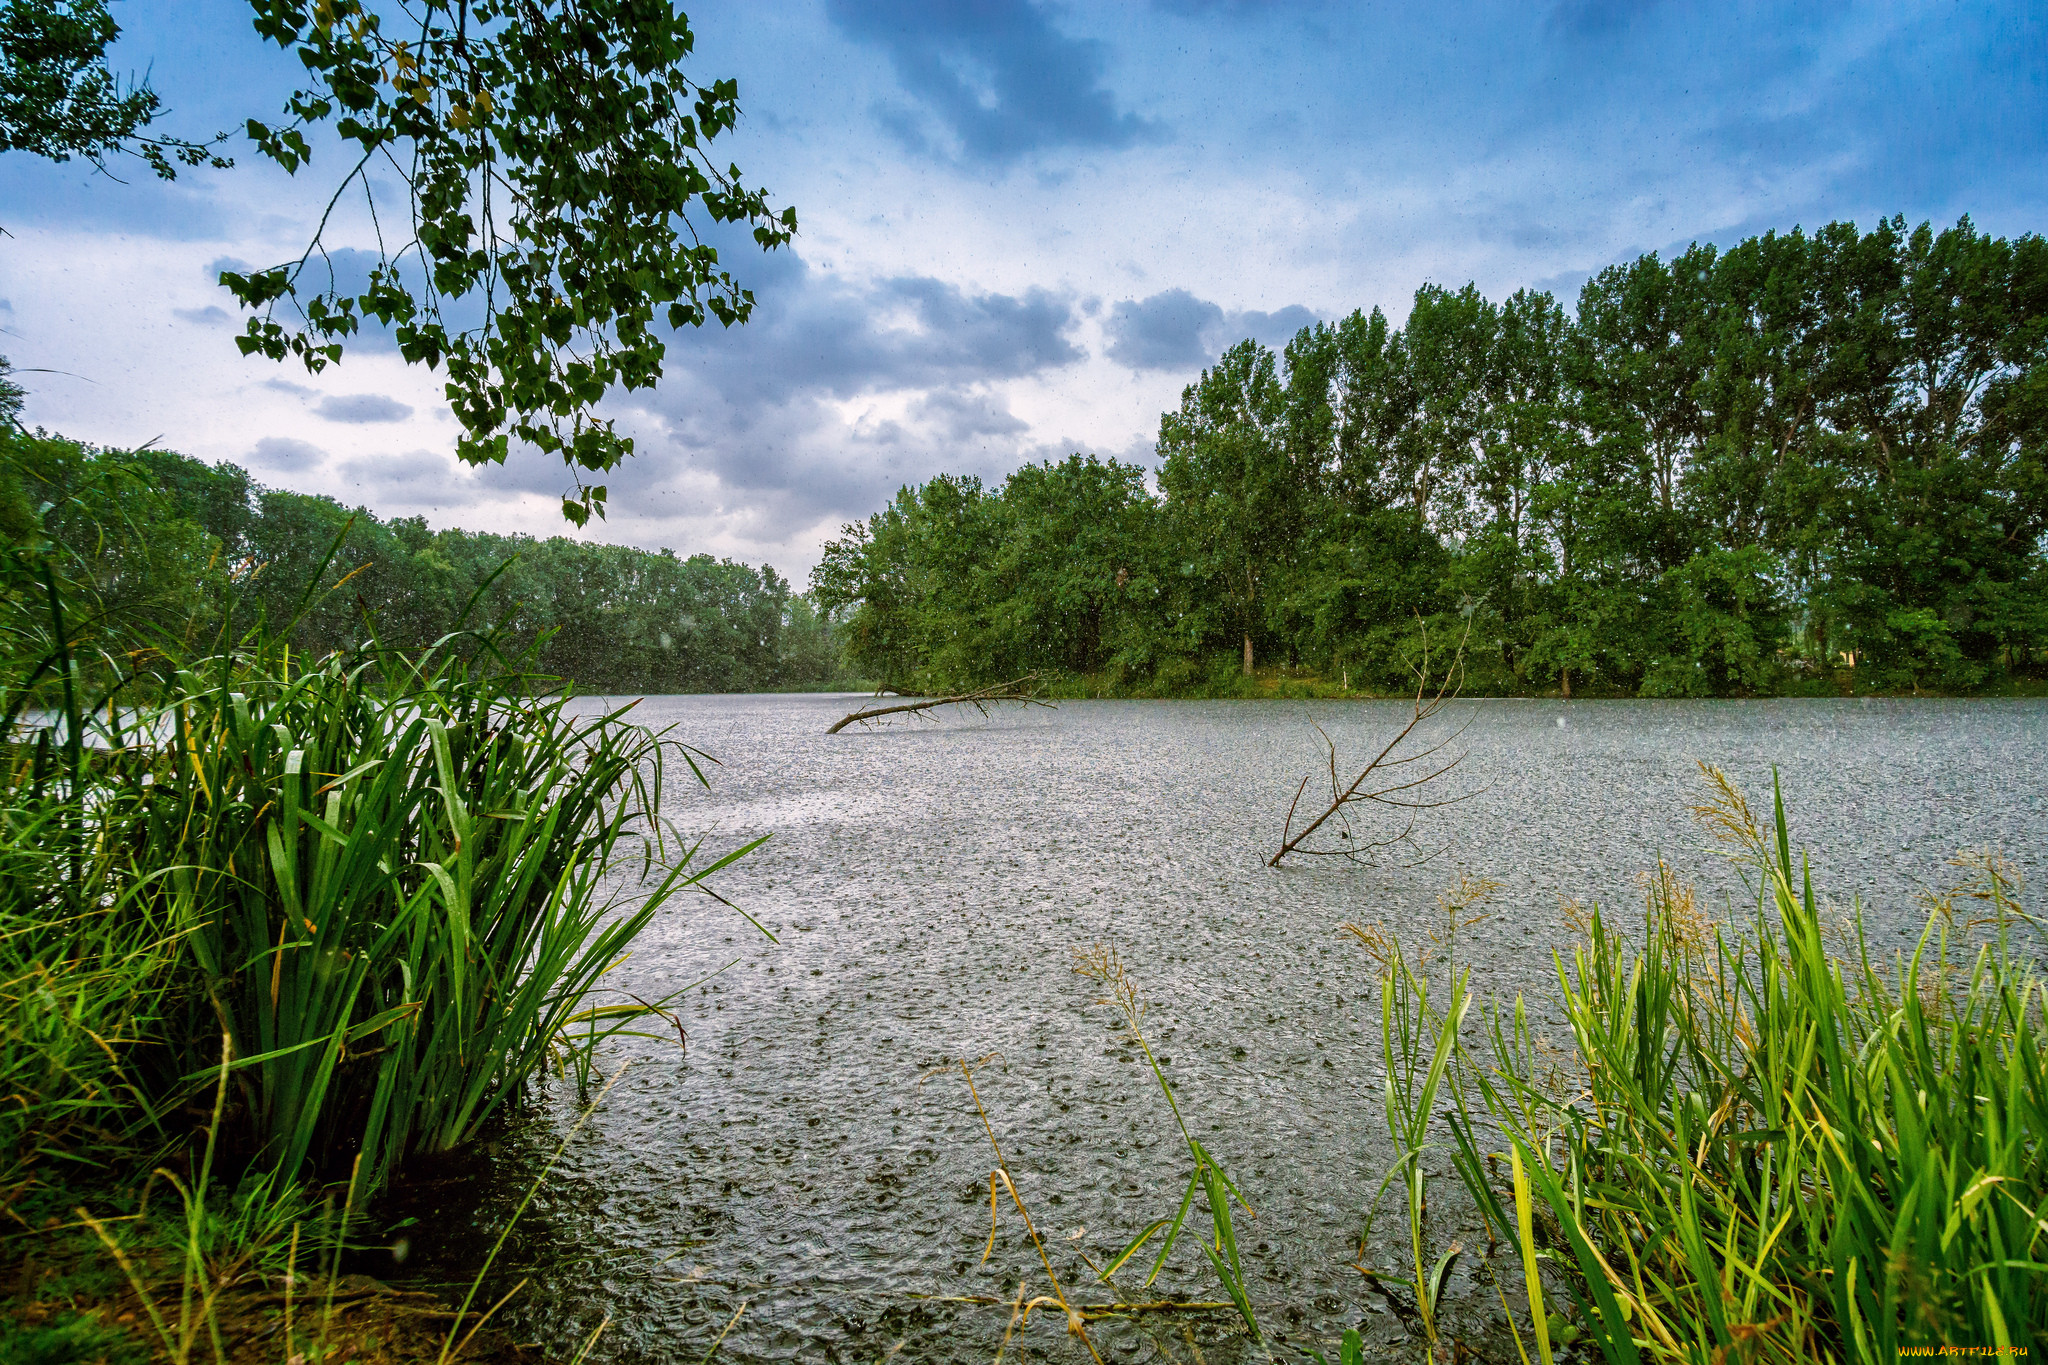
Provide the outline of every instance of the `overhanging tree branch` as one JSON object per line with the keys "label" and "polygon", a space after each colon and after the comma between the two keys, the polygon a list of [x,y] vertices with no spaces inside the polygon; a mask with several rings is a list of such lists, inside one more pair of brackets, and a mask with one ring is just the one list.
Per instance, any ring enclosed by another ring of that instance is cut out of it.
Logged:
{"label": "overhanging tree branch", "polygon": [[[324,126],[349,145],[353,167],[335,192],[360,184],[377,227],[375,262],[365,281],[328,278],[317,291],[305,268],[330,253],[325,215],[297,259],[251,273],[222,272],[221,281],[251,314],[239,348],[320,371],[370,322],[389,329],[405,361],[446,368],[445,394],[462,428],[455,453],[469,464],[504,461],[514,440],[562,457],[575,485],[562,510],[578,526],[605,512],[607,488],[587,480],[631,456],[635,443],[594,410],[612,391],[652,388],[661,377],[666,347],[654,328],[744,323],[755,302],[698,234],[698,221],[749,226],[756,245],[773,250],[794,237],[796,216],[711,159],[707,144],[738,124],[738,85],[729,79],[701,85],[682,73],[695,36],[669,0],[397,0],[393,38],[364,0],[250,0],[259,34],[299,57],[311,79],[288,103],[289,123],[246,125],[260,152],[292,174],[313,157],[311,134]],[[402,183],[410,240],[385,242],[373,182],[362,169],[379,156]]]}
{"label": "overhanging tree branch", "polygon": [[217,151],[225,132],[199,144],[178,137],[149,135],[145,131],[165,110],[146,77],[123,84],[106,65],[106,49],[121,33],[104,0],[8,0],[0,6],[0,151],[25,151],[61,164],[78,156],[115,180],[106,163],[111,155],[133,155],[164,180],[176,179],[176,166],[228,168],[233,162]]}
{"label": "overhanging tree branch", "polygon": [[968,692],[887,706],[871,707],[851,713],[831,726],[826,733],[834,734],[854,723],[866,723],[887,715],[907,713],[921,713],[940,706],[972,705],[985,716],[989,703],[1013,701],[1050,708],[1054,704],[1039,697],[1037,691],[1037,674]]}

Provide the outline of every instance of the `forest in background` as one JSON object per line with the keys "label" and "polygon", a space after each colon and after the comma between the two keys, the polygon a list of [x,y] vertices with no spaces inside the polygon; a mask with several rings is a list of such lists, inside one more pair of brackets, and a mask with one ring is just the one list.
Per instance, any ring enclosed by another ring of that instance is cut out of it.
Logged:
{"label": "forest in background", "polygon": [[157,450],[111,451],[0,422],[0,541],[10,545],[47,533],[90,567],[96,593],[95,620],[76,624],[96,647],[118,653],[172,630],[183,648],[205,647],[224,627],[237,634],[265,618],[274,626],[299,618],[289,642],[307,660],[375,638],[387,647],[416,652],[465,622],[500,626],[509,652],[539,642],[533,664],[588,694],[827,689],[843,684],[841,655],[830,625],[772,567],[573,540],[429,528],[422,517],[383,519],[328,498],[263,487],[240,468]]}
{"label": "forest in background", "polygon": [[813,573],[814,598],[843,624],[854,671],[907,688],[957,688],[1033,673],[1111,693],[1163,695],[1244,691],[1255,664],[1355,689],[1405,688],[1425,635],[1438,649],[1468,637],[1468,691],[1683,696],[2018,687],[2039,676],[2048,634],[2048,247],[2038,235],[1991,238],[1965,218],[1942,232],[1893,218],[1866,233],[1845,222],[1612,265],[1585,283],[1572,313],[1548,293],[1523,289],[1502,302],[1426,284],[1398,329],[1377,309],[1303,329],[1278,353],[1250,339],[1230,348],[1161,419],[1156,487],[1140,466],[1078,455],[1021,469],[993,488],[970,476],[937,476],[841,534]]}

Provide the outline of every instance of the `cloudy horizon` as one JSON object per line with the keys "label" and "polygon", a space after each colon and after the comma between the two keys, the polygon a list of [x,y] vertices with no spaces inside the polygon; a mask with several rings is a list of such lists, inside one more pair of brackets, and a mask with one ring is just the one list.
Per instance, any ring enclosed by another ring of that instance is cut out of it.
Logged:
{"label": "cloudy horizon", "polygon": [[[826,1],[693,8],[699,78],[738,77],[746,120],[713,150],[800,213],[796,244],[766,256],[737,241],[725,261],[760,300],[752,322],[677,336],[659,389],[608,403],[641,452],[611,479],[611,514],[584,537],[769,563],[802,585],[821,542],[908,484],[948,471],[998,479],[1025,462],[1081,451],[1150,463],[1159,414],[1223,347],[1247,335],[1278,344],[1304,324],[1378,306],[1399,321],[1420,284],[1551,289],[1569,306],[1588,274],[1633,255],[1843,219],[1951,222],[1962,214],[2007,237],[2047,227],[2048,22],[2018,6],[1722,6],[1584,1],[1428,9],[1182,2],[1093,8],[1002,0]],[[232,172],[186,172],[175,185],[0,155],[0,348],[24,374],[27,422],[108,446],[159,445],[241,465],[262,482],[468,529],[560,534],[564,470],[533,455],[477,471],[460,466],[439,379],[368,338],[323,375],[237,355],[238,317],[217,270],[296,256],[327,183],[321,161],[293,181],[243,147]],[[115,68],[151,72],[172,132],[200,135],[274,112],[290,88],[289,59],[255,40],[244,0],[127,0]]]}

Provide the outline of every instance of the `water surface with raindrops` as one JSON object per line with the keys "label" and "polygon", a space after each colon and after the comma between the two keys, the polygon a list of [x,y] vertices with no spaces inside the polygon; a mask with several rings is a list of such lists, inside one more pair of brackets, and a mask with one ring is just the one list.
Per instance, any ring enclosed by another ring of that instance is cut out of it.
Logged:
{"label": "water surface with raindrops", "polygon": [[[667,812],[709,851],[773,836],[716,885],[778,936],[771,944],[734,911],[701,897],[667,909],[609,981],[648,999],[697,983],[673,1002],[688,1047],[669,1033],[619,1044],[604,1065],[632,1063],[547,1175],[490,1277],[514,1334],[563,1359],[609,1314],[591,1360],[732,1362],[992,1359],[1018,1293],[1044,1293],[1044,1274],[1013,1210],[1003,1208],[988,1260],[990,1144],[954,1061],[980,1058],[979,1094],[1059,1274],[1080,1301],[1110,1298],[1086,1270],[1177,1204],[1189,1163],[1172,1115],[1094,984],[1073,972],[1074,950],[1113,943],[1147,1000],[1146,1026],[1190,1122],[1257,1211],[1237,1229],[1252,1299],[1281,1359],[1360,1327],[1380,1359],[1421,1358],[1399,1310],[1359,1268],[1399,1275],[1406,1225],[1390,1208],[1361,1254],[1365,1209],[1386,1168],[1375,965],[1339,928],[1348,920],[1415,941],[1439,926],[1438,893],[1465,874],[1501,884],[1457,949],[1481,998],[1548,1000],[1555,951],[1572,941],[1560,900],[1595,900],[1640,917],[1643,873],[1662,857],[1731,916],[1750,911],[1740,874],[1687,814],[1705,795],[1696,764],[1719,764],[1761,804],[1779,770],[1795,841],[1810,851],[1817,887],[1841,910],[1860,900],[1873,943],[1907,945],[1959,848],[1995,845],[2031,876],[2048,835],[2048,703],[2036,701],[1464,702],[1455,787],[1471,798],[1424,814],[1413,849],[1364,865],[1338,859],[1267,868],[1289,798],[1335,744],[1340,767],[1381,744],[1405,717],[1403,702],[1069,702],[823,733],[858,700],[823,696],[650,697],[638,713],[717,758],[708,792],[671,772]],[[382,1272],[449,1280],[468,1274],[579,1112],[576,1085],[560,1079],[479,1157],[421,1175],[388,1212],[412,1216],[410,1261]],[[1106,1360],[1261,1360],[1229,1311],[1189,1310],[1098,1321],[1092,1329]],[[1441,1236],[1477,1237],[1451,1278],[1449,1320],[1490,1360],[1514,1356],[1483,1324],[1498,1313],[1477,1225],[1464,1228],[1445,1153],[1435,1152]],[[1208,1264],[1189,1241],[1142,1296],[1146,1300],[1221,1298]],[[1011,1338],[1006,1359],[1086,1360],[1057,1314],[1038,1313]]]}

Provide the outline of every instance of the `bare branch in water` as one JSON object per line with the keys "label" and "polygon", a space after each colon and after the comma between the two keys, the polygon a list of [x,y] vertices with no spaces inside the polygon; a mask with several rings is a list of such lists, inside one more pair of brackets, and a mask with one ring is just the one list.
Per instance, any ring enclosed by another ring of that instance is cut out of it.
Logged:
{"label": "bare branch in water", "polygon": [[[1460,738],[1470,723],[1470,717],[1434,742],[1425,742],[1424,728],[1458,698],[1464,678],[1463,661],[1471,626],[1468,616],[1465,634],[1447,666],[1439,674],[1432,671],[1425,624],[1422,658],[1416,669],[1417,686],[1409,719],[1346,787],[1340,781],[1336,746],[1319,724],[1316,728],[1326,744],[1330,799],[1324,809],[1296,833],[1300,802],[1315,774],[1306,775],[1298,786],[1284,821],[1281,846],[1267,863],[1276,868],[1290,854],[1370,860],[1376,852],[1398,846],[1413,846],[1418,813],[1470,799],[1477,789],[1438,798],[1435,785],[1458,768],[1466,754],[1444,757],[1445,751]],[[1366,839],[1355,838],[1349,807],[1368,803],[1408,811],[1405,827],[1391,836]],[[1341,846],[1310,847],[1308,841],[1334,819]],[[1438,849],[1417,860],[1426,861],[1442,849]]]}
{"label": "bare branch in water", "polygon": [[902,713],[920,713],[936,707],[954,705],[972,705],[985,716],[990,703],[1014,701],[1028,705],[1053,706],[1038,695],[1038,674],[1029,674],[1017,679],[967,692],[886,706],[869,707],[849,714],[830,727],[826,733],[833,734],[856,722],[865,724],[883,716]]}

